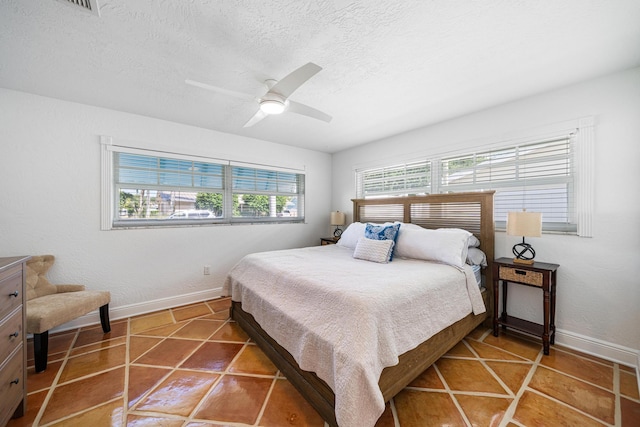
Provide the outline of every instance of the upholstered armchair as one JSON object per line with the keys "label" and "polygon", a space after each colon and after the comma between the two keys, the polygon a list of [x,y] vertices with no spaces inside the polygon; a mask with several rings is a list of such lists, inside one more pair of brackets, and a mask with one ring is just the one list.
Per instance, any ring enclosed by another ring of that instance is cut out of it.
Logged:
{"label": "upholstered armchair", "polygon": [[54,256],[50,255],[42,256],[33,256],[26,264],[27,305],[26,310],[26,333],[33,333],[35,368],[36,372],[44,371],[47,365],[48,347],[48,331],[54,328],[93,311],[99,309],[101,322],[104,333],[110,332],[108,305],[110,301],[110,293],[106,291],[98,291],[86,290],[84,285],[54,285],[47,280],[46,274],[54,262]]}

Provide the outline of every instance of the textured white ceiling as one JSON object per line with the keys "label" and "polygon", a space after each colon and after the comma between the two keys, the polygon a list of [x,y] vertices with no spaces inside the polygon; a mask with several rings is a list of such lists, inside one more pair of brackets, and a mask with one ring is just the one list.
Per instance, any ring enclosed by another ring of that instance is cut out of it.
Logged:
{"label": "textured white ceiling", "polygon": [[[0,87],[129,112],[321,151],[332,152],[608,73],[640,65],[640,0],[448,0],[412,1],[285,0],[271,1],[243,0],[99,0],[100,18],[55,0],[0,0]],[[257,110],[256,104],[186,85],[185,78],[260,96],[265,78],[278,79],[309,61],[324,69],[295,92],[292,98],[334,116],[329,124],[291,113],[269,117],[250,129],[242,126]]]}

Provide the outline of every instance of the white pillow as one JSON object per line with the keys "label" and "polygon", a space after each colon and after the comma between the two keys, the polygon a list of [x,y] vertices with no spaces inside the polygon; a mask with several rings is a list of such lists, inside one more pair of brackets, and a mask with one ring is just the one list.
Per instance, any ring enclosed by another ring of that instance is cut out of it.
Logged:
{"label": "white pillow", "polygon": [[483,267],[487,267],[486,254],[481,250],[475,247],[469,247],[467,257],[466,263],[470,265],[479,265]]}
{"label": "white pillow", "polygon": [[365,236],[366,223],[356,222],[351,224],[345,229],[337,243],[338,246],[346,247],[354,250],[360,238]]}
{"label": "white pillow", "polygon": [[394,246],[394,240],[377,240],[361,237],[358,242],[354,251],[353,258],[382,263],[388,263]]}
{"label": "white pillow", "polygon": [[444,263],[462,268],[465,265],[468,251],[469,232],[459,229],[436,230],[407,228],[401,231],[398,236],[395,251],[396,256],[400,257],[434,261]]}
{"label": "white pillow", "polygon": [[[476,248],[480,246],[480,242],[476,236],[470,233],[468,243],[468,247],[476,247]],[[459,230],[468,231],[463,229],[457,228],[440,228],[436,230],[447,231],[461,231]]]}

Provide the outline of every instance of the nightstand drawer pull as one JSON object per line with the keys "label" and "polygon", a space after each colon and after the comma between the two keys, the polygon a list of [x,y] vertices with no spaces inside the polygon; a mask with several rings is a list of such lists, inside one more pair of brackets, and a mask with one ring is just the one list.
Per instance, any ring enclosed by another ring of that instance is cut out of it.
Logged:
{"label": "nightstand drawer pull", "polygon": [[20,335],[18,331],[16,331],[8,336],[11,338],[16,338]]}
{"label": "nightstand drawer pull", "polygon": [[19,378],[17,378],[13,380],[9,383],[12,384],[17,384],[15,385],[19,384]]}
{"label": "nightstand drawer pull", "polygon": [[504,280],[527,284],[535,286],[542,287],[543,283],[543,274],[539,272],[501,266],[500,265],[499,272],[499,279]]}
{"label": "nightstand drawer pull", "polygon": [[19,296],[19,292],[18,291],[14,291],[14,292],[9,294],[9,296],[17,297]]}

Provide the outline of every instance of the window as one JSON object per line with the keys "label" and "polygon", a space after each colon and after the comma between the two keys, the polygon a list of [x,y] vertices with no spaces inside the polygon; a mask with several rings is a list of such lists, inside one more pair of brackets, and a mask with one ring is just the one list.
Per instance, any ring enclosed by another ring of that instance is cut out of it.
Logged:
{"label": "window", "polygon": [[233,166],[232,171],[233,209],[233,219],[259,219],[267,217],[288,218],[299,218],[302,214],[302,206],[304,182],[303,176],[295,173],[251,168],[247,167]]}
{"label": "window", "polygon": [[419,161],[394,166],[363,170],[356,174],[357,183],[356,184],[358,197],[377,197],[393,195],[412,194],[423,194],[431,192],[431,161]]}
{"label": "window", "polygon": [[543,230],[573,233],[586,237],[591,235],[592,198],[590,194],[593,188],[593,118],[583,118],[546,133],[559,136],[535,139],[528,138],[526,143],[508,143],[491,145],[489,149],[437,156],[396,166],[356,169],[356,192],[358,198],[380,197],[427,193],[438,193],[495,190],[494,216],[498,230],[506,228],[507,212],[524,209],[543,213]]}
{"label": "window", "polygon": [[103,143],[103,229],[137,227],[269,222],[302,222],[304,218],[304,174],[276,168],[235,163],[227,160],[210,159],[120,147]]}
{"label": "window", "polygon": [[574,167],[571,138],[565,137],[546,141],[444,158],[440,162],[440,173],[439,186],[440,192],[454,192],[488,190],[496,190],[494,201],[494,217],[497,228],[505,228],[507,212],[524,209],[543,213],[543,230],[576,232],[575,212]]}

